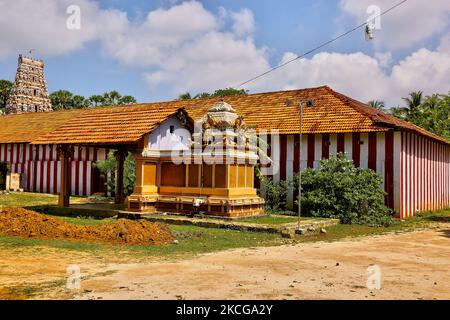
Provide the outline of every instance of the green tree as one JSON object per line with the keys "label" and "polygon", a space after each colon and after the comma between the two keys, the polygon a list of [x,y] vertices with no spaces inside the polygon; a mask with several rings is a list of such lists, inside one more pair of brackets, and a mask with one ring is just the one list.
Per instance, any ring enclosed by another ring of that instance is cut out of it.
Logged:
{"label": "green tree", "polygon": [[73,102],[74,94],[66,90],[59,90],[49,94],[52,105],[53,110],[73,109]]}
{"label": "green tree", "polygon": [[127,95],[128,96],[123,96],[117,91],[114,90],[109,92],[104,93],[101,100],[99,98],[99,104],[96,106],[104,106],[123,105],[136,103],[136,99],[134,97]]}
{"label": "green tree", "polygon": [[385,103],[382,101],[376,100],[372,100],[368,102],[368,105],[371,107],[381,111],[385,111]]}
{"label": "green tree", "polygon": [[[383,182],[382,177],[375,172],[368,169],[356,168],[351,160],[348,160],[344,154],[340,154],[321,161],[321,167],[317,170],[310,168],[306,170],[302,173],[302,187],[303,191],[302,202],[302,210],[311,216],[329,218],[339,218],[342,223],[349,224],[388,225],[393,221],[391,215],[391,210],[385,206],[384,199],[386,194],[383,188]],[[297,177],[294,182],[298,182]],[[294,188],[298,188],[298,184]]]}
{"label": "green tree", "polygon": [[224,89],[219,89],[214,92],[215,93],[202,92],[204,93],[199,93],[193,97],[192,96],[189,92],[187,92],[179,96],[178,99],[181,100],[199,99],[206,98],[217,98],[231,96],[247,94],[248,92],[244,89],[226,88]]}
{"label": "green tree", "polygon": [[92,107],[102,106],[104,101],[103,96],[99,95],[92,95],[87,99]]}
{"label": "green tree", "polygon": [[13,87],[13,82],[6,80],[0,80],[0,114],[4,113],[7,101]]}
{"label": "green tree", "polygon": [[411,122],[418,121],[420,117],[420,107],[423,101],[423,91],[416,91],[410,93],[408,97],[402,98],[406,105],[405,107],[392,108],[392,114],[398,117],[406,120]]}
{"label": "green tree", "polygon": [[[117,161],[114,155],[114,151],[111,151],[108,155],[107,160],[97,161],[95,165],[102,173],[106,174],[110,173],[107,183],[108,191],[115,194],[115,178],[114,174],[116,170]],[[133,193],[136,177],[136,162],[130,152],[124,162],[124,191],[125,195],[129,195]]]}
{"label": "green tree", "polygon": [[391,112],[393,115],[412,123],[423,128],[448,140],[450,140],[450,91],[447,95],[435,94],[424,98],[422,92],[412,92],[409,97],[404,99],[406,106],[404,107],[393,108]]}
{"label": "green tree", "polygon": [[179,94],[178,100],[191,100],[192,98],[191,94],[188,92],[185,93],[180,95]]}

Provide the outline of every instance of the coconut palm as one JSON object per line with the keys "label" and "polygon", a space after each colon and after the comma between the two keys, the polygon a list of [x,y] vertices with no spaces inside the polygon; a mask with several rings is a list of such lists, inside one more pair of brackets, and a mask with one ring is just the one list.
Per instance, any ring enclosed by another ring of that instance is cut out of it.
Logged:
{"label": "coconut palm", "polygon": [[385,111],[385,103],[382,101],[376,100],[372,100],[368,102],[368,105],[371,107],[381,111]]}

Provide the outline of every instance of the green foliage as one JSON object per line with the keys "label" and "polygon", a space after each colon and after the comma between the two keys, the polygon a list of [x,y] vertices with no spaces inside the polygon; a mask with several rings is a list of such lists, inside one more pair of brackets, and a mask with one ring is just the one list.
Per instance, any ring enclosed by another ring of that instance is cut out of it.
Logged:
{"label": "green foliage", "polygon": [[264,196],[266,203],[266,211],[274,213],[284,212],[287,211],[287,201],[286,201],[288,193],[293,184],[293,180],[274,182],[272,178],[266,176],[261,173],[260,170],[257,170],[257,176],[260,181],[261,189],[265,190],[264,191]]}
{"label": "green foliage", "polygon": [[70,92],[66,90],[59,90],[50,94],[50,99],[52,103],[53,110],[73,109],[77,109],[86,108],[90,106],[89,102],[83,97],[78,95],[74,95]]}
{"label": "green foliage", "polygon": [[50,94],[50,97],[52,104],[54,110],[71,109],[78,109],[102,106],[119,105],[124,105],[136,103],[136,99],[131,96],[123,96],[116,91],[107,92],[102,95],[94,95],[86,99],[85,97],[79,95],[75,95],[67,90],[59,90]]}
{"label": "green foliage", "polygon": [[382,178],[372,170],[366,169],[356,168],[351,160],[348,160],[344,154],[330,157],[330,159],[321,161],[321,168],[317,170],[311,169],[305,170],[302,174],[302,188],[303,192],[302,203],[302,209],[307,213],[315,217],[332,218],[339,218],[343,224],[388,225],[392,223],[391,210],[385,206],[384,201],[385,193],[382,186],[383,182]]}
{"label": "green foliage", "polygon": [[450,94],[444,95],[435,94],[424,98],[422,91],[412,92],[407,98],[403,98],[406,104],[405,107],[392,108],[391,112],[393,115],[419,126],[448,140],[450,140]]}
{"label": "green foliage", "polygon": [[[108,191],[114,194],[115,190],[115,183],[116,159],[113,150],[108,155],[107,159],[102,161],[97,161],[96,166],[102,173],[106,174],[110,173],[107,183]],[[130,153],[129,153],[124,162],[124,191],[125,195],[129,195],[133,193],[136,177],[136,164],[135,160]]]}
{"label": "green foliage", "polygon": [[[136,101],[134,97],[130,96],[122,96],[119,92],[115,91],[110,91],[112,92],[107,92],[103,94],[97,103],[97,106],[105,106],[120,105],[124,105],[136,103]],[[97,100],[99,96],[95,96]]]}
{"label": "green foliage", "polygon": [[0,114],[4,113],[6,105],[7,100],[10,94],[13,87],[13,83],[11,81],[5,80],[0,80]]}
{"label": "green foliage", "polygon": [[380,111],[385,111],[385,103],[382,101],[376,100],[372,100],[368,102],[368,105]]}
{"label": "green foliage", "polygon": [[217,98],[229,96],[242,95],[247,94],[247,91],[244,89],[224,88],[226,89],[219,89],[212,93],[205,92],[201,93],[198,94],[193,97],[192,96],[189,92],[187,92],[179,96],[178,99],[181,100],[199,99],[204,98]]}

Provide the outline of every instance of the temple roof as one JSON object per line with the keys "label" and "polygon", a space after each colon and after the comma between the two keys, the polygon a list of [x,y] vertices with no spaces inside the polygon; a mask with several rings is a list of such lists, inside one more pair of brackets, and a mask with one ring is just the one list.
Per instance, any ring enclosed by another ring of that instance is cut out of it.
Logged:
{"label": "temple roof", "polygon": [[[209,98],[205,99],[179,100],[123,106],[101,107],[88,109],[0,116],[0,143],[31,142],[37,144],[46,144],[69,143],[75,144],[92,143],[108,143],[112,144],[133,143],[152,130],[161,122],[182,107],[193,120],[201,120],[210,108],[220,102],[222,98]],[[358,101],[337,92],[326,86],[316,88],[232,96],[223,98],[225,102],[233,107],[239,115],[243,116],[247,125],[258,130],[278,130],[280,134],[292,134],[299,133],[299,113],[298,101],[313,101],[313,107],[305,106],[302,132],[306,134],[364,132],[381,132],[391,130],[406,130],[449,144],[446,140],[412,124],[370,107]]]}

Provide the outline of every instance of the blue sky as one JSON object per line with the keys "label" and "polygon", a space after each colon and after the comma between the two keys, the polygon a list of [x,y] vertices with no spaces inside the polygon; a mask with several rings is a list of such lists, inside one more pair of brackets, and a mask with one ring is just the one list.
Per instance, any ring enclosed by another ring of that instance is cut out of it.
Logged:
{"label": "blue sky", "polygon": [[[159,0],[153,1],[95,0],[18,0],[13,2],[0,0],[0,29],[9,31],[0,34],[0,78],[13,80],[17,64],[17,54],[31,48],[37,49],[34,56],[45,59],[47,80],[50,92],[63,88],[85,96],[113,90],[134,96],[141,102],[173,99],[185,91],[195,93],[238,84],[296,54],[302,53],[366,20],[369,15],[366,11],[369,5],[376,4],[383,11],[399,1],[393,0],[338,0],[305,0],[189,1]],[[375,41],[366,42],[362,31],[358,31],[308,57],[247,86],[250,92],[257,92],[327,85],[361,100],[380,99],[391,105],[399,104],[402,96],[413,90],[424,90],[427,94],[450,91],[450,0],[427,2],[419,0],[410,0],[381,20],[381,30],[375,30]],[[67,30],[66,23],[68,18],[67,7],[72,4],[79,5],[81,26],[78,30]]]}

